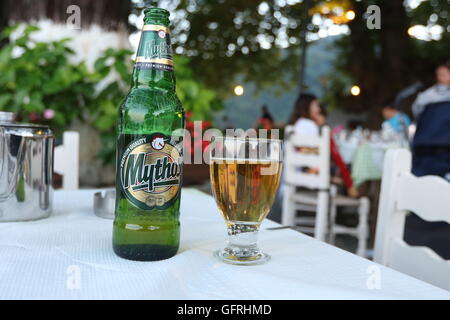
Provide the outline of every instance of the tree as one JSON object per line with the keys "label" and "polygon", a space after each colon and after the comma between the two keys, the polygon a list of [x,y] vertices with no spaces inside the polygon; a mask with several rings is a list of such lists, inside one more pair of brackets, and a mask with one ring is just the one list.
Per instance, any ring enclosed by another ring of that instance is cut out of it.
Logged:
{"label": "tree", "polygon": [[[428,82],[437,62],[448,57],[448,33],[444,32],[442,40],[426,42],[414,39],[408,35],[408,29],[412,24],[421,23],[426,25],[431,15],[434,11],[430,10],[430,2],[423,2],[416,10],[407,11],[402,1],[390,1],[382,0],[358,1],[352,0],[352,5],[356,13],[356,18],[348,24],[351,33],[337,43],[340,53],[337,60],[335,73],[330,76],[328,101],[336,105],[344,105],[348,111],[368,111],[369,115],[368,125],[374,129],[380,122],[381,118],[379,110],[383,102],[416,81]],[[364,15],[368,6],[374,4],[381,8],[381,30],[368,30],[366,26],[366,19]],[[353,97],[348,94],[349,80],[361,87],[361,94],[357,97]],[[435,10],[444,11],[449,10],[449,4],[445,0],[435,1],[440,3],[441,7],[434,7]],[[404,105],[404,111],[410,112],[409,105]],[[440,21],[444,26],[448,25],[448,21]]]}
{"label": "tree", "polygon": [[[448,56],[449,44],[448,20],[450,15],[450,4],[445,0],[424,1],[417,8],[409,9],[405,6],[406,1],[394,0],[315,0],[313,9],[307,13],[317,13],[338,23],[347,23],[350,31],[348,35],[343,35],[336,45],[340,52],[336,64],[325,81],[329,93],[325,99],[336,107],[356,112],[367,111],[371,114],[369,122],[376,126],[380,121],[378,109],[382,101],[418,80],[428,80],[436,62]],[[269,86],[281,85],[286,90],[296,85],[299,77],[300,32],[306,27],[310,35],[316,33],[322,26],[301,19],[305,10],[305,1],[295,0],[286,1],[196,0],[181,0],[174,2],[163,0],[140,0],[133,9],[138,11],[145,6],[159,5],[168,8],[172,13],[174,41],[177,53],[191,56],[191,66],[198,77],[224,95],[229,94],[236,81],[254,82],[260,91]],[[443,26],[445,30],[440,41],[425,42],[411,38],[408,34],[408,27],[418,23],[427,25],[433,13],[439,15],[435,23]],[[365,13],[369,5],[380,6],[382,26],[380,31],[367,29]],[[343,11],[352,9],[356,17],[351,21],[344,21],[341,16],[333,18],[331,13],[320,12],[322,8],[335,6]],[[358,84],[362,89],[362,94],[358,97],[349,96],[350,84]]]}
{"label": "tree", "polygon": [[[8,17],[7,12],[9,12],[9,3],[8,3],[4,0],[0,0],[0,31],[4,29],[8,26]],[[8,43],[8,39],[5,37],[1,39],[0,40],[0,48],[1,48]]]}
{"label": "tree", "polygon": [[[130,1],[108,0],[42,0],[38,2],[30,0],[3,0],[3,4],[15,3],[10,15],[13,19],[27,19],[31,16],[45,16],[63,22],[67,16],[65,9],[69,4],[77,4],[81,7],[84,24],[94,22],[114,28],[127,23],[128,13],[141,13],[144,6],[160,6],[168,8],[171,12],[174,48],[177,54],[189,57],[189,64],[195,78],[225,97],[230,93],[237,82],[253,82],[259,91],[276,86],[284,90],[291,89],[297,85],[299,77],[301,31],[307,29],[310,35],[314,35],[322,26],[305,20],[305,0],[277,0],[255,1],[229,0],[136,0]],[[336,45],[340,52],[336,64],[324,82],[328,92],[326,100],[337,107],[352,111],[369,111],[372,124],[380,121],[378,109],[383,101],[408,85],[418,80],[429,82],[435,63],[448,57],[450,50],[449,31],[450,3],[446,0],[423,1],[417,8],[411,9],[404,5],[408,1],[392,0],[315,0],[309,14],[319,14],[338,23],[347,23],[350,31],[348,35],[343,35]],[[441,40],[427,42],[411,38],[408,34],[408,27],[417,24],[427,25],[431,22],[444,28]],[[368,6],[374,4],[381,8],[382,30],[368,30],[365,15]],[[356,12],[355,17],[351,22],[343,20],[341,15],[337,20],[321,9],[332,6]],[[362,89],[362,94],[358,97],[349,96],[349,86],[357,83]],[[110,21],[121,21],[111,25]]]}
{"label": "tree", "polygon": [[[303,3],[295,0],[292,5],[284,5],[279,1],[272,0],[264,1],[253,1],[231,0],[222,1],[212,0],[180,0],[177,4],[169,8],[172,13],[171,19],[173,24],[174,46],[176,53],[189,56],[191,60],[191,65],[196,75],[206,83],[217,90],[223,95],[229,93],[237,81],[248,81],[255,82],[260,89],[277,83],[281,86],[292,86],[297,84],[299,75],[299,39],[301,31],[305,26],[300,18],[303,12]],[[142,0],[136,4],[135,10],[139,10],[145,6],[167,6],[169,2],[163,1]],[[314,26],[309,26],[313,32]]]}

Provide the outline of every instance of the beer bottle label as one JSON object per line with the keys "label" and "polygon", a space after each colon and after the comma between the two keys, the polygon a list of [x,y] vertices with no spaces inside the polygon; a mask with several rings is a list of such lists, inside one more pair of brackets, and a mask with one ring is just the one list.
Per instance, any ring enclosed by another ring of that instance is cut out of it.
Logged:
{"label": "beer bottle label", "polygon": [[153,69],[167,71],[173,71],[174,67],[173,60],[173,54],[170,39],[170,33],[168,28],[164,26],[154,25],[144,25],[142,33],[140,45],[137,52],[135,68],[140,69]]}
{"label": "beer bottle label", "polygon": [[[123,153],[119,159],[118,168],[118,177],[121,188],[127,199],[136,206],[143,210],[164,209],[170,207],[177,198],[180,192],[182,172],[182,151],[181,140],[177,141],[176,138],[172,138],[160,133],[156,133],[146,136],[141,136],[131,142],[123,149]],[[119,140],[126,139],[125,135],[120,135]],[[118,141],[121,144],[125,141]]]}

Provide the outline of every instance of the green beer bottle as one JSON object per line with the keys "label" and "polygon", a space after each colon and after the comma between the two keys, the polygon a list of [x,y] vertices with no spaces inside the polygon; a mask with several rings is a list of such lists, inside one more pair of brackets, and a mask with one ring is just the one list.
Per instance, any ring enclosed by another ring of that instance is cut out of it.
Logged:
{"label": "green beer bottle", "polygon": [[185,117],[183,109],[175,91],[175,79],[169,27],[169,11],[157,8],[145,9],[144,25],[134,67],[131,89],[119,111],[116,163],[116,197],[115,218],[113,226],[113,248],[115,253],[121,257],[133,260],[149,261],[166,259],[175,255],[179,247],[180,229],[179,217],[180,195],[183,171],[182,164],[182,146]]}

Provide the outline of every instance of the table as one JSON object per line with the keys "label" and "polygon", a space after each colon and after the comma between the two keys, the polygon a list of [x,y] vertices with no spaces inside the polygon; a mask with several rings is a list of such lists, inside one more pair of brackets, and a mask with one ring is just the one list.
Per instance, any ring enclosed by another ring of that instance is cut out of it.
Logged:
{"label": "table", "polygon": [[377,180],[381,181],[385,154],[388,149],[397,148],[409,148],[408,142],[400,135],[394,132],[388,132],[384,131],[378,132],[367,132],[364,134],[357,130],[348,137],[341,133],[336,136],[335,140],[342,158],[347,165],[351,165],[352,176],[354,184],[358,186],[366,181]]}
{"label": "table", "polygon": [[94,215],[92,206],[94,190],[68,191],[59,191],[55,193],[54,213],[50,218],[38,221],[0,224],[0,299],[450,299],[450,292],[443,290],[329,245],[290,229],[272,230],[265,229],[279,225],[270,221],[264,221],[260,237],[260,246],[273,257],[268,264],[257,266],[237,266],[221,263],[212,256],[212,252],[223,245],[226,238],[225,226],[212,197],[192,189],[183,189],[181,215],[181,246],[178,254],[169,260],[154,262],[137,262],[121,259],[114,254],[111,247],[112,221],[99,218]]}
{"label": "table", "polygon": [[384,155],[387,149],[394,146],[390,146],[380,143],[364,142],[366,143],[357,144],[341,140],[337,144],[343,160],[347,165],[351,165],[352,175],[353,180],[356,185],[359,185],[368,180],[381,180],[384,160]]}

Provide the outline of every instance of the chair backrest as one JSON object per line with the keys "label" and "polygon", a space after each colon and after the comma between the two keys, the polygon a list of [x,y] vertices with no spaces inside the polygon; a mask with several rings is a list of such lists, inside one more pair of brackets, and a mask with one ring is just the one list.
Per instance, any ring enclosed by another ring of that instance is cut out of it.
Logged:
{"label": "chair backrest", "polygon": [[63,144],[59,146],[55,147],[54,162],[54,171],[59,174],[63,175],[63,183],[62,188],[66,190],[71,190],[78,189],[79,185],[79,133],[72,131],[66,131],[63,135]]}
{"label": "chair backrest", "polygon": [[[328,189],[330,184],[330,130],[328,126],[322,128],[320,136],[316,136],[298,135],[293,132],[292,128],[286,128],[286,138],[284,147],[285,151],[284,158],[284,178],[286,183],[291,185],[313,189]],[[318,169],[318,172],[309,172],[313,170],[304,170],[304,168],[311,168]]]}
{"label": "chair backrest", "polygon": [[417,177],[411,174],[411,153],[404,149],[388,150],[385,157],[377,224],[374,253],[374,260],[399,271],[446,289],[450,291],[450,261],[446,261],[429,248],[420,246],[410,246],[403,240],[405,217],[410,211],[427,221],[444,221],[450,224],[450,183],[439,177],[433,176]]}

